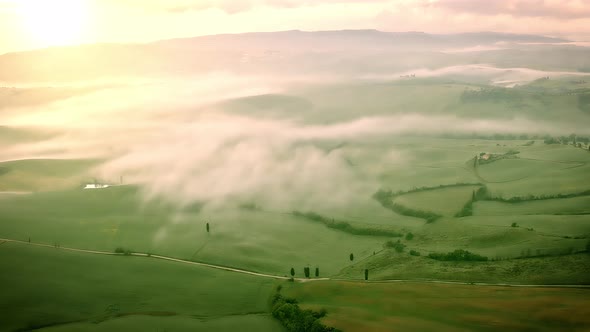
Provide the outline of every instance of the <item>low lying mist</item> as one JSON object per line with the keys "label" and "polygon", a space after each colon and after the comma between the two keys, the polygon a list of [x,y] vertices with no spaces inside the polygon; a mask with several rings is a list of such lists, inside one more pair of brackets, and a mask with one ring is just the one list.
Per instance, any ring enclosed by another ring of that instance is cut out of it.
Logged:
{"label": "low lying mist", "polygon": [[[404,153],[388,143],[405,135],[431,135],[454,133],[589,133],[586,125],[550,123],[528,118],[517,118],[510,120],[469,119],[450,114],[427,115],[417,112],[410,107],[392,115],[366,115],[360,108],[354,117],[330,123],[305,123],[292,116],[267,117],[244,113],[236,114],[223,109],[218,102],[232,98],[268,93],[289,93],[289,80],[267,81],[258,78],[219,74],[192,79],[143,82],[132,82],[37,105],[13,107],[0,113],[0,122],[8,127],[50,129],[57,134],[47,139],[4,146],[0,151],[1,160],[40,158],[99,158],[105,161],[94,172],[94,176],[115,183],[122,175],[127,183],[141,184],[145,191],[146,199],[163,198],[175,203],[180,207],[196,202],[207,202],[209,207],[220,207],[227,203],[236,204],[254,202],[269,208],[285,210],[345,206],[359,197],[368,197],[380,186],[372,169],[355,167],[349,161],[350,153],[357,153],[356,159],[371,158],[371,164],[378,165],[391,163],[402,164],[408,161]],[[364,156],[364,151],[345,150],[340,147],[349,142],[363,142],[376,145],[380,153]],[[441,69],[440,73],[455,72],[459,69]]]}

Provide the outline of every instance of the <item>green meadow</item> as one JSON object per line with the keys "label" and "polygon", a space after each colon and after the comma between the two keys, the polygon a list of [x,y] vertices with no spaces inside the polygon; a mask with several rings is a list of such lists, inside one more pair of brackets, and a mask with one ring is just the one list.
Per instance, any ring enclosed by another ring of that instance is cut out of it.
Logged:
{"label": "green meadow", "polygon": [[[412,209],[438,213],[442,218],[431,224],[419,217],[402,214],[386,209],[368,195],[340,209],[318,206],[311,211],[336,222],[345,222],[356,228],[385,229],[401,234],[406,251],[415,250],[423,254],[464,249],[495,259],[574,253],[584,250],[590,231],[588,209],[588,196],[513,202],[506,202],[483,199],[473,202],[471,214],[460,218],[455,217],[478,189],[485,185],[489,197],[511,198],[538,194],[538,188],[551,188],[542,194],[551,195],[576,193],[588,188],[584,179],[575,179],[583,167],[571,167],[571,163],[586,163],[588,151],[564,146],[552,147],[544,152],[548,161],[533,161],[519,157],[539,153],[539,146],[523,146],[522,141],[490,141],[486,140],[406,137],[396,140],[395,146],[401,154],[410,156],[410,162],[384,164],[369,170],[372,159],[366,160],[356,151],[365,143],[349,144],[342,147],[345,157],[348,153],[353,163],[351,167],[363,172],[374,172],[382,187],[402,191],[392,199],[394,203]],[[180,208],[168,201],[160,199],[145,200],[141,186],[125,185],[96,190],[83,190],[79,184],[64,190],[43,191],[45,184],[41,179],[29,195],[0,195],[0,233],[3,237],[76,248],[111,251],[118,247],[137,252],[157,254],[285,276],[293,266],[299,276],[305,266],[320,267],[322,277],[339,275],[346,268],[360,260],[371,261],[375,253],[387,250],[384,243],[398,238],[387,236],[357,235],[310,220],[291,215],[291,211],[267,210],[263,205],[256,209],[242,209],[237,205],[219,210],[202,210],[203,201]],[[53,161],[39,161],[4,163],[8,169],[22,168],[22,172],[51,174],[58,181],[69,179],[72,174],[91,179],[96,161],[65,160]],[[472,168],[470,157],[482,152],[503,153],[516,148],[521,152],[517,158],[499,160]],[[569,175],[576,188],[563,192],[553,184],[552,172],[561,172],[563,176]],[[4,181],[7,191],[18,191],[19,186]],[[376,156],[388,149],[383,147],[368,150]],[[0,179],[11,179],[9,172],[1,175]],[[355,254],[356,261],[350,262],[349,253]],[[480,185],[454,185],[460,183],[480,183]],[[205,223],[210,223],[211,231],[206,233]],[[403,237],[412,232],[412,240]],[[414,172],[405,171],[414,166]]]}
{"label": "green meadow", "polygon": [[[239,210],[235,209],[212,214],[198,213],[198,207],[192,207],[187,211],[177,211],[162,202],[142,202],[136,187],[122,186],[96,190],[85,190],[77,189],[60,192],[49,192],[26,195],[14,195],[0,200],[3,221],[0,226],[0,232],[4,237],[49,244],[56,244],[69,247],[108,251],[121,247],[137,252],[165,255],[183,259],[212,263],[279,275],[287,275],[293,266],[302,275],[303,267],[308,265],[321,267],[323,277],[333,275],[348,264],[348,254],[353,251],[360,259],[380,249],[384,238],[372,236],[356,236],[283,213]],[[206,222],[211,224],[211,232],[206,232]],[[27,206],[36,206],[28,211]]]}
{"label": "green meadow", "polygon": [[211,329],[232,330],[237,328],[266,331],[280,331],[282,327],[268,315],[267,301],[275,281],[263,278],[141,257],[123,256],[107,256],[73,252],[6,242],[0,245],[0,265],[3,272],[0,276],[2,284],[12,286],[3,288],[0,304],[3,318],[0,322],[0,329],[8,331],[27,331],[31,330],[64,331],[81,330],[104,331],[131,328],[135,330],[154,329],[172,330]]}
{"label": "green meadow", "polygon": [[[173,121],[172,131],[141,128],[115,137],[129,136],[129,142],[111,140],[109,133],[92,136],[92,144],[105,140],[104,151],[118,151],[96,159],[30,158],[0,162],[0,238],[24,242],[0,241],[0,331],[266,331],[297,330],[277,311],[308,323],[314,321],[346,331],[588,330],[590,273],[590,154],[587,137],[571,135],[563,129],[588,120],[578,97],[589,85],[566,80],[538,81],[508,89],[492,86],[483,79],[467,83],[454,76],[290,88],[282,93],[230,98],[175,115],[154,113],[149,120]],[[0,126],[0,154],[33,151],[60,131]],[[520,120],[519,116],[534,117],[549,123],[560,121],[560,135],[501,127]],[[270,305],[277,285],[289,299],[281,312]],[[69,152],[66,147],[54,147],[43,156]],[[83,189],[86,184],[110,184],[102,189]],[[166,261],[152,257],[159,255],[184,261]],[[225,128],[227,117],[239,125]],[[67,249],[95,250],[100,254]],[[207,125],[191,127],[202,120]],[[233,272],[212,267],[234,268]]]}
{"label": "green meadow", "polygon": [[2,181],[0,181],[0,191],[22,191],[26,192],[35,191],[53,191],[75,187],[82,187],[83,182],[92,182],[92,180],[86,177],[87,172],[91,167],[99,164],[99,160],[78,159],[80,160],[62,159],[29,159],[25,160],[9,161],[0,163],[0,173],[2,177]]}
{"label": "green meadow", "polygon": [[582,331],[589,325],[590,301],[587,289],[522,288],[466,285],[410,283],[356,283],[341,281],[321,281],[321,282],[297,284],[286,284],[282,292],[287,296],[296,297],[301,307],[318,310],[324,307],[330,314],[322,319],[323,323],[347,331],[390,331],[394,330],[429,331],[468,331],[527,330],[544,331],[561,330]]}
{"label": "green meadow", "polygon": [[398,196],[394,200],[394,202],[413,209],[425,209],[444,216],[453,216],[462,209],[465,203],[471,199],[473,192],[477,190],[480,186],[463,186],[459,187],[453,187],[410,193]]}
{"label": "green meadow", "polygon": [[590,196],[556,199],[551,199],[540,201],[531,201],[515,203],[509,203],[493,201],[477,202],[475,208],[475,214],[483,216],[508,216],[531,215],[549,215],[553,214],[560,215],[579,215],[590,214]]}

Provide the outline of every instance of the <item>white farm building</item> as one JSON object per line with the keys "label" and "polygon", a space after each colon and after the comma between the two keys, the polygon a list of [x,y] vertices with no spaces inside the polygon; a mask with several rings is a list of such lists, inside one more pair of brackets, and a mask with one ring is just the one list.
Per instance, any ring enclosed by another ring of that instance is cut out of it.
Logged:
{"label": "white farm building", "polygon": [[105,184],[98,184],[92,183],[94,184],[85,184],[87,185],[83,188],[86,189],[101,189],[109,187],[109,185]]}

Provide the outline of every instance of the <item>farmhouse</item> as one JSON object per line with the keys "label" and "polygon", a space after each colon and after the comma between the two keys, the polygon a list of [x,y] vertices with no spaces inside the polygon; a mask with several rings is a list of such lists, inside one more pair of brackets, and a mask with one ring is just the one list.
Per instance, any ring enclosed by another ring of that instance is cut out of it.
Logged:
{"label": "farmhouse", "polygon": [[98,184],[92,183],[94,184],[85,184],[87,185],[83,188],[86,189],[101,189],[109,187],[109,185],[105,184]]}
{"label": "farmhouse", "polygon": [[483,152],[479,155],[479,159],[482,160],[489,160],[491,156],[491,154],[487,153],[483,153]]}

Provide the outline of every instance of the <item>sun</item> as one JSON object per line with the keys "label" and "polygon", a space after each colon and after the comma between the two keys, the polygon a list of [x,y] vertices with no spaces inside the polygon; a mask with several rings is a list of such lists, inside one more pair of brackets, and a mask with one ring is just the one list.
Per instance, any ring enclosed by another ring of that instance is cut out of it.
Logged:
{"label": "sun", "polygon": [[89,13],[89,4],[88,0],[18,0],[18,8],[22,22],[26,31],[35,42],[45,46],[51,46],[82,43],[88,25]]}

